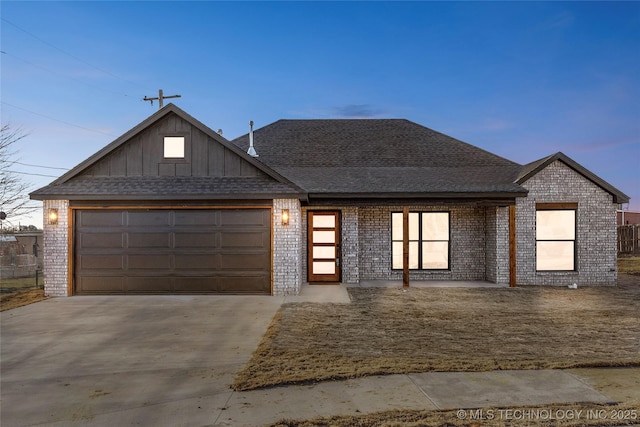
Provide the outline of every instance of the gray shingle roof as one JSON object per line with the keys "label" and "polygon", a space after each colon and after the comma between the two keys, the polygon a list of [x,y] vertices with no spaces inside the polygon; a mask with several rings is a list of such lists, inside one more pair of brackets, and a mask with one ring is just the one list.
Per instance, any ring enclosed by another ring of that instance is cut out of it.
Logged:
{"label": "gray shingle roof", "polygon": [[70,198],[76,200],[107,200],[111,199],[124,200],[177,200],[210,199],[234,199],[241,198],[268,199],[276,197],[297,197],[301,192],[285,183],[281,183],[267,177],[208,177],[140,176],[95,177],[88,176],[77,178],[69,181],[44,187],[31,193],[31,199],[44,200],[60,198]]}
{"label": "gray shingle roof", "polygon": [[[467,194],[505,193],[513,196],[526,194],[526,190],[514,182],[522,166],[476,147],[404,119],[341,119],[335,120],[280,120],[254,132],[255,148],[259,155],[258,160],[289,179],[310,193],[346,194],[431,195],[446,193]],[[248,149],[248,134],[232,141],[244,150]]]}

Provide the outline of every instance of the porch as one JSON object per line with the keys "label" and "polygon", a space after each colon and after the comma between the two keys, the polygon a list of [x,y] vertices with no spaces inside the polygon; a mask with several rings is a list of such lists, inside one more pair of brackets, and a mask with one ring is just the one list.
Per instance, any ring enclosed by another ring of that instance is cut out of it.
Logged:
{"label": "porch", "polygon": [[[410,282],[409,287],[418,288],[505,288],[510,286],[507,284],[501,284],[485,281],[467,281],[445,280],[415,280]],[[402,280],[364,280],[356,284],[346,284],[346,287],[367,288],[402,288],[403,284]]]}
{"label": "porch", "polygon": [[[328,303],[351,303],[347,288],[393,288],[402,289],[403,281],[391,280],[366,280],[356,284],[346,283],[329,283],[331,284],[303,283],[299,295],[289,295],[285,297],[285,302],[305,302]],[[414,281],[410,283],[409,288],[503,288],[510,287],[506,284],[498,284],[485,281]]]}

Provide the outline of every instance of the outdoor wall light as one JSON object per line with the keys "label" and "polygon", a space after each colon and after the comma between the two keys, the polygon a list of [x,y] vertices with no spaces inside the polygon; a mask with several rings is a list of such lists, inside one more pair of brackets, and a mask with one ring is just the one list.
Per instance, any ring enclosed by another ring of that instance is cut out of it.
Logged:
{"label": "outdoor wall light", "polygon": [[51,225],[57,225],[58,221],[58,210],[55,208],[50,208],[48,211],[48,223]]}
{"label": "outdoor wall light", "polygon": [[281,218],[282,220],[282,225],[288,225],[289,223],[289,210],[287,209],[283,209]]}

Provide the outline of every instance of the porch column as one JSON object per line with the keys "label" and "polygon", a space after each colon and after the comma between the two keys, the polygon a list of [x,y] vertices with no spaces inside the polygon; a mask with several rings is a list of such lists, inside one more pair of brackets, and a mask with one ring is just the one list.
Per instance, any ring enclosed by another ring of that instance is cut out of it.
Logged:
{"label": "porch column", "polygon": [[409,288],[409,207],[404,206],[403,211],[403,288]]}
{"label": "porch column", "polygon": [[516,287],[517,280],[516,271],[516,206],[512,204],[509,208],[509,283],[510,287]]}

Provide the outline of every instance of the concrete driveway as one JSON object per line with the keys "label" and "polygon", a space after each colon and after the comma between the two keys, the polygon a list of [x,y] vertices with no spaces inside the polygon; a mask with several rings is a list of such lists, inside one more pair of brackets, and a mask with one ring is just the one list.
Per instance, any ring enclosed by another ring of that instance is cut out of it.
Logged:
{"label": "concrete driveway", "polygon": [[52,299],[1,313],[1,403],[0,424],[4,426],[85,424],[110,426],[141,425],[215,425],[233,392],[229,387],[235,374],[251,356],[284,298],[256,296],[101,296]]}
{"label": "concrete driveway", "polygon": [[34,425],[149,426],[259,426],[282,419],[304,419],[337,415],[356,415],[379,411],[477,408],[490,406],[520,408],[524,405],[583,402],[640,402],[640,368],[616,368],[563,370],[424,373],[370,377],[305,385],[288,386],[238,393],[229,388],[235,374],[250,358],[282,302],[317,302],[350,303],[344,286],[303,286],[302,295],[288,297],[184,296],[78,297],[53,299],[1,313],[1,397],[0,422],[1,427]]}

